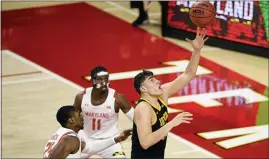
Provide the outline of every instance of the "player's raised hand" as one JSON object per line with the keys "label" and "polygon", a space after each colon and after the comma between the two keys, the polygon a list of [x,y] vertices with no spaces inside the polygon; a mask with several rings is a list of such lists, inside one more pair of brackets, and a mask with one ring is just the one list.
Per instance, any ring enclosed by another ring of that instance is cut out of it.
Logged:
{"label": "player's raised hand", "polygon": [[173,127],[177,126],[182,123],[191,123],[189,122],[193,119],[192,117],[193,115],[191,113],[187,112],[184,112],[180,113],[175,117],[171,120]]}
{"label": "player's raised hand", "polygon": [[208,37],[206,37],[206,33],[205,28],[201,28],[197,27],[197,29],[196,36],[194,40],[189,40],[191,39],[186,38],[186,41],[190,43],[193,48],[194,52],[200,52],[200,51],[203,47],[205,42],[210,38]]}

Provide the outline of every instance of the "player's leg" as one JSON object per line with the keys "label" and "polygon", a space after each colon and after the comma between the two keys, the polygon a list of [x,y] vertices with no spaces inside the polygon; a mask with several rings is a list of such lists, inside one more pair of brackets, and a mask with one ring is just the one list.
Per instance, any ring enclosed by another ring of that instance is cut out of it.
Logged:
{"label": "player's leg", "polygon": [[118,143],[108,148],[107,149],[100,152],[97,154],[103,158],[126,158],[126,156],[120,143]]}
{"label": "player's leg", "polygon": [[143,1],[131,1],[130,4],[131,8],[138,8],[139,10],[139,15],[137,19],[131,24],[136,27],[143,24],[148,22],[148,14],[146,10],[145,12],[144,3]]}

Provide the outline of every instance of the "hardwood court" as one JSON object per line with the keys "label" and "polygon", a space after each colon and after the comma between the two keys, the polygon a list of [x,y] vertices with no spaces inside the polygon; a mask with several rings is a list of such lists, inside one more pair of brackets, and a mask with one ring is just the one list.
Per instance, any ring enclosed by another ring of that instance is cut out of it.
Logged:
{"label": "hardwood court", "polygon": [[[25,20],[20,19],[27,27],[14,27],[3,29],[2,36],[10,38],[3,40],[2,61],[2,113],[2,138],[2,151],[3,157],[42,157],[45,142],[59,126],[55,118],[55,114],[59,106],[73,103],[75,94],[80,90],[89,85],[88,81],[82,78],[89,75],[90,68],[94,65],[105,63],[112,73],[142,69],[135,60],[141,59],[145,56],[152,59],[152,62],[141,61],[142,67],[151,68],[167,67],[154,63],[181,60],[190,56],[189,51],[190,47],[183,41],[166,38],[160,38],[160,8],[158,3],[153,3],[150,9],[151,24],[141,27],[148,32],[131,28],[129,24],[138,16],[136,10],[130,10],[128,2],[100,2],[76,3],[64,6],[54,6],[62,2],[2,2],[3,11],[26,8],[27,10],[18,10],[19,14],[25,13]],[[252,120],[260,111],[259,107],[263,108],[263,114],[268,110],[268,99],[264,93],[268,86],[268,63],[267,59],[239,53],[214,47],[206,46],[202,55],[201,66],[213,72],[215,76],[226,83],[227,87],[236,89],[249,88],[258,93],[259,100],[246,105],[254,109],[246,109],[245,101],[240,98],[233,98],[231,104],[241,103],[241,107],[232,108],[232,111],[237,113],[244,112],[234,123],[233,127],[243,127],[254,125]],[[210,124],[208,130],[215,128],[224,129],[231,127],[230,121],[215,117],[216,111],[223,111],[216,109],[212,110],[197,107],[197,105],[190,105],[187,109],[186,104],[183,103],[172,107],[171,111],[178,112],[179,109],[204,112],[204,116],[196,112],[195,116],[203,121],[202,127],[198,122],[193,122],[194,126],[183,126],[183,130],[173,129],[173,134],[169,134],[166,154],[166,158],[210,158],[236,156],[238,152],[249,150],[257,150],[262,146],[268,146],[268,139],[259,142],[241,146],[235,150],[226,150],[222,148],[212,146],[212,142],[192,135],[193,131],[204,130],[203,124]],[[136,99],[135,93],[132,89],[131,79],[120,81],[112,81],[112,86],[125,94],[132,100]],[[120,129],[129,128],[131,124],[124,115],[120,113]],[[133,51],[134,47],[130,46],[133,41],[141,42],[142,36],[145,41],[142,46]],[[195,82],[206,83],[206,88],[210,89],[210,85],[202,80],[210,82],[211,76],[201,75],[202,79]],[[128,157],[130,156],[130,139],[122,144]],[[115,26],[116,33],[96,34],[105,30],[113,30],[105,22]],[[159,75],[163,81],[169,80],[177,76],[174,72],[169,75]],[[88,14],[93,12],[104,21],[99,22],[93,21]],[[260,150],[249,155],[266,155],[265,151]],[[34,14],[35,10],[44,16],[40,16],[37,23]],[[180,95],[197,95],[186,90]],[[263,118],[258,125],[268,125]],[[70,24],[69,20],[78,24],[75,28]],[[57,32],[57,30],[67,31],[68,35]],[[38,8],[30,10],[38,6],[52,6],[45,8]],[[17,11],[10,18],[15,20]],[[90,43],[100,45],[97,47],[91,46]],[[224,101],[225,105],[229,106],[228,101]],[[260,104],[267,104],[267,106],[257,106]],[[249,120],[245,121],[244,117],[248,116]],[[108,47],[103,47],[102,43],[105,43]],[[54,36],[50,39],[46,37],[52,35]],[[107,57],[101,61],[100,57]],[[229,78],[225,78],[224,71]],[[210,119],[215,118],[216,123]],[[176,114],[171,112],[171,117]],[[194,88],[190,84],[189,89]],[[225,91],[225,85],[221,91]],[[81,20],[86,23],[80,24]],[[42,25],[37,27],[36,23]],[[102,51],[97,54],[91,52],[97,52]],[[269,119],[266,113],[265,118]],[[49,17],[50,13],[54,16]],[[131,68],[124,67],[129,65]],[[81,16],[85,13],[85,17]],[[122,40],[117,36],[121,36]]]}

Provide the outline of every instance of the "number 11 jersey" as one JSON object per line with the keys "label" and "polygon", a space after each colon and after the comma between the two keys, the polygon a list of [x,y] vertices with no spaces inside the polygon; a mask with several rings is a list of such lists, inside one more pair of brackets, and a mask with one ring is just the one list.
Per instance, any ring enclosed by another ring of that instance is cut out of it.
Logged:
{"label": "number 11 jersey", "polygon": [[118,123],[118,113],[115,112],[115,95],[116,91],[114,89],[108,88],[108,94],[107,98],[104,103],[103,103],[99,105],[93,105],[91,101],[91,95],[93,87],[91,87],[86,89],[84,94],[83,97],[81,106],[83,118],[84,120],[84,130],[83,128],[84,133],[88,138],[97,139],[103,139],[113,137],[119,134]]}

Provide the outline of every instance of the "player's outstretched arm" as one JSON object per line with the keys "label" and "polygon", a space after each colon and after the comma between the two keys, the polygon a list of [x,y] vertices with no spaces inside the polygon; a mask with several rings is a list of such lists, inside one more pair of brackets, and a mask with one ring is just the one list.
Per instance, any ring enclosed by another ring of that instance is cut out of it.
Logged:
{"label": "player's outstretched arm", "polygon": [[120,109],[121,109],[124,114],[129,118],[129,120],[133,121],[134,112],[134,108],[130,105],[126,97],[123,95],[119,93],[117,93],[115,97],[115,102],[119,108]]}
{"label": "player's outstretched arm", "polygon": [[200,28],[197,28],[197,31],[196,38],[193,40],[186,39],[191,45],[193,49],[192,56],[183,74],[182,74],[177,78],[173,81],[162,85],[161,88],[163,89],[164,93],[164,100],[165,100],[174,94],[182,89],[195,77],[197,69],[199,62],[201,49],[203,48],[204,44],[204,43],[208,38],[206,35],[204,27],[201,32]]}
{"label": "player's outstretched arm", "polygon": [[77,108],[80,112],[82,111],[81,108],[82,99],[84,94],[83,90],[82,92],[80,92],[76,95],[75,100],[73,106]]}
{"label": "player's outstretched arm", "polygon": [[136,123],[138,136],[140,144],[141,145],[143,149],[147,149],[161,140],[168,135],[168,133],[173,127],[177,126],[182,123],[190,123],[190,120],[192,120],[192,114],[185,112],[179,114],[169,122],[162,127],[156,131],[152,132],[152,123],[151,123],[153,115],[153,111],[151,107],[147,105],[148,104],[143,102],[138,104],[135,110],[134,122]]}
{"label": "player's outstretched arm", "polygon": [[111,146],[119,142],[124,141],[131,135],[132,131],[133,130],[129,129],[124,131],[123,132],[120,136],[113,138],[100,140],[94,141],[88,141],[82,142],[82,152],[85,153],[93,155],[101,151],[106,149]]}
{"label": "player's outstretched arm", "polygon": [[137,131],[140,144],[143,148],[143,149],[147,149],[151,146],[155,144],[165,137],[168,133],[173,127],[172,124],[167,124],[158,130],[154,132],[152,132],[152,127],[151,129],[152,123],[153,111],[151,107],[144,102],[140,102],[136,107],[134,115],[134,121],[137,127]]}
{"label": "player's outstretched arm", "polygon": [[70,154],[76,153],[79,149],[80,143],[78,138],[73,136],[67,136],[63,138],[56,146],[52,151],[49,156],[48,158],[65,158]]}

